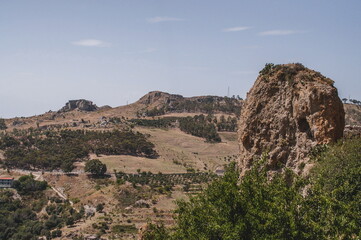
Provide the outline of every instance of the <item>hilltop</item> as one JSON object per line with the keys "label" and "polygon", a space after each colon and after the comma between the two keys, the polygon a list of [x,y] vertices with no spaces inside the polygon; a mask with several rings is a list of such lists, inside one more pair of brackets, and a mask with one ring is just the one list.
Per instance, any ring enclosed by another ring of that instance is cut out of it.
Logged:
{"label": "hilltop", "polygon": [[171,115],[174,116],[193,116],[197,114],[201,114],[230,115],[235,116],[239,114],[243,101],[240,99],[216,96],[207,96],[189,97],[157,91],[152,91],[142,97],[137,101],[131,104],[112,108],[108,106],[98,107],[91,101],[82,99],[76,100],[71,100],[62,108],[56,111],[50,111],[46,113],[29,117],[22,117],[6,119],[6,123],[8,130],[17,129],[25,129],[31,127],[35,128],[62,127],[70,127],[79,126],[83,127],[100,126],[102,119],[121,118],[127,119],[142,118]]}

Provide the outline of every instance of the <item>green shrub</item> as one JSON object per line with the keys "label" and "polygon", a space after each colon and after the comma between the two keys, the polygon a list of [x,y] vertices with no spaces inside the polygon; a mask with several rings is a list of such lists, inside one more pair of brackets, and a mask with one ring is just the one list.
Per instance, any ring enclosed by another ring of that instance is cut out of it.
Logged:
{"label": "green shrub", "polygon": [[272,63],[266,63],[264,68],[258,73],[261,75],[266,75],[270,73],[271,73],[271,72],[275,67],[276,66]]}
{"label": "green shrub", "polygon": [[85,172],[89,172],[94,175],[99,176],[101,176],[105,174],[107,170],[107,169],[106,165],[101,162],[101,161],[97,159],[93,159],[88,161],[87,161],[85,165]]}
{"label": "green shrub", "polygon": [[135,227],[134,223],[133,225],[114,225],[112,228],[112,233],[120,234],[123,233],[135,233],[139,230]]}
{"label": "green shrub", "polygon": [[4,119],[0,118],[0,130],[4,130],[8,128],[7,127]]}

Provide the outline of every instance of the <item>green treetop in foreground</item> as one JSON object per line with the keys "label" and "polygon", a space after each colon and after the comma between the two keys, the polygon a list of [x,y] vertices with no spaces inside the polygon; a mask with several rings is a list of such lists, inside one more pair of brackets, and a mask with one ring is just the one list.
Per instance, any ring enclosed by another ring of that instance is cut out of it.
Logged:
{"label": "green treetop in foreground", "polygon": [[183,201],[178,202],[177,217],[177,225],[171,229],[167,229],[162,225],[149,225],[143,236],[145,240],[169,239],[200,240],[281,239],[360,239],[361,233],[361,139],[354,139],[334,145],[317,157],[317,164],[310,176],[306,179],[302,179],[296,176],[289,170],[274,175],[270,181],[267,177],[266,157],[259,160],[251,170],[239,181],[239,171],[234,163],[229,166],[224,177],[213,182],[203,193],[187,202]]}

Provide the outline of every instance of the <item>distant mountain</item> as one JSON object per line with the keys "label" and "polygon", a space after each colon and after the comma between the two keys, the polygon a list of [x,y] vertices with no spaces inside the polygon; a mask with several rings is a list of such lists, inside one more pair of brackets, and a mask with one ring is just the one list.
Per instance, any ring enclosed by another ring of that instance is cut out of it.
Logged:
{"label": "distant mountain", "polygon": [[145,107],[139,111],[139,114],[143,116],[157,116],[162,115],[168,113],[206,113],[204,114],[213,113],[219,113],[232,114],[239,115],[243,101],[244,100],[233,98],[224,97],[216,96],[204,96],[188,97],[184,97],[180,95],[172,94],[167,93],[158,91],[152,91],[147,94],[138,100],[136,103],[143,105],[145,105]]}

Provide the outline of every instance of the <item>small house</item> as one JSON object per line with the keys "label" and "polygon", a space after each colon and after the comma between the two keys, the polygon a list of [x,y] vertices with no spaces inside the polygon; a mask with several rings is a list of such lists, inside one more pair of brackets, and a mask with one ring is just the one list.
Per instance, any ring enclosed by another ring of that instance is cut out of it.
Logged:
{"label": "small house", "polygon": [[0,180],[0,188],[11,188],[13,186],[14,178],[9,178],[1,177]]}
{"label": "small house", "polygon": [[224,176],[225,170],[223,166],[218,166],[215,171],[215,174],[218,176]]}

